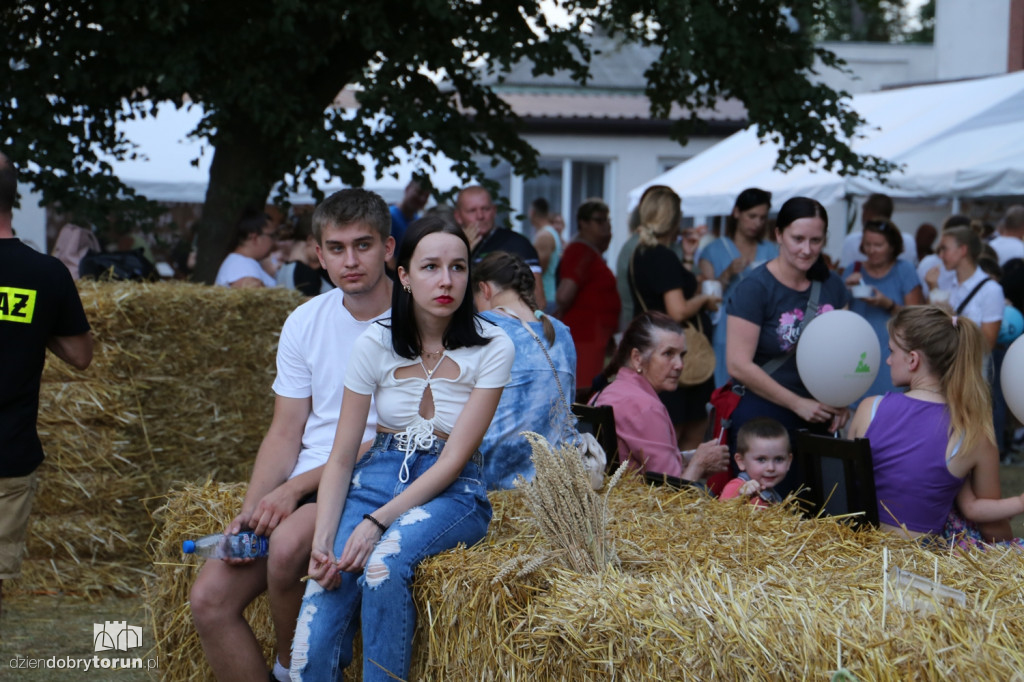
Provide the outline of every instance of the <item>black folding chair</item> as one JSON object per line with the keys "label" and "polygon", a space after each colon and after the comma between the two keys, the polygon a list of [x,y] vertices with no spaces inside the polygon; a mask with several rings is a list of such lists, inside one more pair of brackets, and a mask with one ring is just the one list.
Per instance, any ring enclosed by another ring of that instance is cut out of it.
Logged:
{"label": "black folding chair", "polygon": [[869,440],[862,438],[850,440],[812,434],[802,430],[797,432],[794,445],[794,462],[807,488],[799,494],[808,515],[838,516],[856,514],[851,520],[856,525],[869,524],[877,528],[879,523],[872,457]]}
{"label": "black folding chair", "polygon": [[581,433],[588,433],[592,434],[605,451],[607,458],[606,471],[610,474],[616,470],[619,464],[618,455],[618,442],[615,427],[613,408],[609,406],[592,406],[579,403],[573,403],[572,408],[574,414],[577,418],[577,430]]}

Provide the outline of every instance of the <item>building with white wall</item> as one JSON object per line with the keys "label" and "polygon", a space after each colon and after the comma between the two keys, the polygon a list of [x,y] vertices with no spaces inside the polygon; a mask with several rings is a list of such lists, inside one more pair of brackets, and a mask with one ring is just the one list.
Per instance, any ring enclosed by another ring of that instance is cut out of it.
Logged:
{"label": "building with white wall", "polygon": [[609,206],[614,236],[605,257],[613,259],[628,236],[629,189],[700,153],[746,125],[746,109],[737,101],[722,101],[716,109],[699,112],[702,128],[683,145],[669,137],[672,122],[690,113],[675,106],[669,119],[652,119],[649,102],[644,93],[645,71],[656,56],[651,48],[617,44],[603,35],[594,35],[595,53],[587,86],[580,86],[565,73],[539,77],[533,76],[530,65],[520,65],[493,87],[524,122],[524,139],[539,152],[539,165],[547,174],[527,179],[514,174],[507,163],[488,169],[485,175],[498,183],[511,208],[508,218],[514,228],[532,237],[532,228],[524,217],[532,201],[539,196],[548,200],[552,212],[563,214],[570,236],[575,233],[575,211],[585,199],[596,196],[604,199]]}

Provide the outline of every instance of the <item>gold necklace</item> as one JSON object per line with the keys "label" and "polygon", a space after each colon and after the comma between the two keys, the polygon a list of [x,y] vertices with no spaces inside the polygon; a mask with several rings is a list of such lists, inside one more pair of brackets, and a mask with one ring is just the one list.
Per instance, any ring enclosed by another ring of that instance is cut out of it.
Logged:
{"label": "gold necklace", "polygon": [[440,356],[443,353],[444,349],[443,347],[435,351],[431,351],[421,350],[421,356],[428,358]]}
{"label": "gold necklace", "polygon": [[419,361],[426,375],[427,382],[429,382],[433,375],[441,364],[442,358],[438,357],[438,360],[432,369],[428,369],[424,361],[424,357],[434,356],[439,356],[443,355],[445,349],[443,348],[438,351],[430,353],[422,352]]}

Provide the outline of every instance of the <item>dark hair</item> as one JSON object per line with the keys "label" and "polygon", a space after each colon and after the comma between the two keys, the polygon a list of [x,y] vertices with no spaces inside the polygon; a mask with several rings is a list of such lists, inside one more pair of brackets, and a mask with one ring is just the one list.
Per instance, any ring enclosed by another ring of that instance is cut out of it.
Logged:
{"label": "dark hair", "polygon": [[[312,232],[318,243],[322,245],[323,231],[327,225],[342,227],[358,222],[364,223],[378,233],[383,242],[391,235],[391,214],[385,201],[378,194],[359,188],[342,189],[328,197],[317,206],[312,216]],[[418,181],[414,179],[410,184]]]}
{"label": "dark hair", "polygon": [[[806,218],[818,218],[822,220],[824,225],[824,232],[827,236],[828,224],[828,217],[827,212],[820,202],[814,199],[806,197],[793,197],[785,202],[780,209],[776,219],[776,230],[781,235],[794,221]],[[828,279],[830,271],[822,253],[808,271],[806,276],[811,280],[824,281]]]}
{"label": "dark hair", "polygon": [[[884,220],[870,221],[864,225],[863,229],[864,233],[871,232],[882,235],[892,250],[892,260],[895,261],[902,253],[904,249],[904,244],[902,235],[898,229],[892,222]],[[859,249],[861,253],[865,253],[863,246],[863,237]]]}
{"label": "dark hair", "polygon": [[236,224],[234,238],[232,243],[231,250],[235,249],[245,242],[252,235],[259,236],[270,219],[268,215],[259,209],[252,208],[248,208],[243,210],[241,217]]}
{"label": "dark hair", "polygon": [[599,213],[609,213],[609,206],[601,199],[596,197],[592,197],[585,200],[580,205],[577,210],[577,222],[581,222],[587,220],[591,220],[593,216]]}
{"label": "dark hair", "polygon": [[1005,295],[1012,305],[1019,310],[1024,311],[1024,261],[1020,258],[1013,258],[1004,263],[1002,267],[1003,276],[1001,283],[1004,288]]}
{"label": "dark hair", "polygon": [[549,203],[544,197],[538,197],[532,201],[531,208],[540,215],[547,216],[550,209]]}
{"label": "dark hair", "polygon": [[781,423],[771,418],[759,417],[746,422],[738,429],[736,440],[736,454],[744,454],[750,450],[752,439],[785,439],[787,450],[790,446],[788,431]]}
{"label": "dark hair", "polygon": [[[392,292],[392,312],[391,316],[392,348],[399,356],[409,359],[416,359],[422,351],[422,342],[414,314],[412,294],[399,285],[395,285]],[[436,217],[423,217],[411,223],[402,240],[397,259],[397,266],[408,272],[413,253],[422,239],[431,234],[442,233],[454,235],[466,245],[468,280],[472,281],[472,268],[470,262],[470,245],[462,229]],[[466,291],[460,306],[456,309],[443,335],[442,342],[445,349],[452,350],[459,348],[486,345],[491,340],[482,336],[477,329],[477,321],[470,292]]]}
{"label": "dark hair", "polygon": [[961,226],[970,227],[971,223],[971,219],[969,217],[962,214],[952,214],[944,220],[941,228],[943,232],[952,228]]}
{"label": "dark hair", "polygon": [[655,331],[660,330],[682,334],[683,330],[682,326],[666,314],[658,311],[649,311],[642,313],[634,318],[626,329],[612,359],[602,373],[605,378],[610,379],[622,368],[626,365],[633,349],[639,350],[642,355],[650,352],[655,344]]}
{"label": "dark hair", "polygon": [[412,173],[410,181],[407,185],[414,184],[418,187],[420,191],[431,191],[433,188],[432,181],[429,175],[421,171],[417,171]]}
{"label": "dark hair", "polygon": [[[757,188],[747,188],[738,195],[733,208],[734,211],[744,212],[752,209],[758,206],[765,205],[770,209],[772,196],[770,192]],[[725,233],[730,239],[734,238],[738,222],[731,212],[726,218]],[[764,239],[767,222],[757,239],[759,240]]]}
{"label": "dark hair", "polygon": [[[490,253],[474,266],[472,276],[473,292],[478,291],[481,283],[489,282],[504,290],[513,290],[526,305],[535,313],[539,310],[534,296],[535,284],[535,275],[519,255],[507,252],[496,251]],[[539,317],[542,323],[544,335],[550,347],[555,342],[555,330],[548,316],[542,313]]]}
{"label": "dark hair", "polygon": [[11,160],[0,152],[0,213],[12,213],[17,197],[18,170]]}
{"label": "dark hair", "polygon": [[927,223],[922,223],[919,227],[915,235],[915,243],[918,257],[922,258],[927,255],[934,253],[933,245],[939,233],[933,224]]}
{"label": "dark hair", "polygon": [[878,193],[873,193],[867,198],[862,207],[862,214],[869,213],[877,219],[879,217],[886,219],[891,219],[894,208],[893,200],[887,195]]}
{"label": "dark hair", "polygon": [[987,275],[999,282],[1002,278],[1002,270],[999,264],[999,260],[998,255],[990,244],[984,242],[977,264],[978,268],[982,270]]}

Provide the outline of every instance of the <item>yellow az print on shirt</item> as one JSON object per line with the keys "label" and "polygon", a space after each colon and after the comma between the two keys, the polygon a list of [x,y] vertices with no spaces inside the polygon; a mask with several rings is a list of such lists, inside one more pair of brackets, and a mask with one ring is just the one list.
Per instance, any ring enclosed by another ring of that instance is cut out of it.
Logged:
{"label": "yellow az print on shirt", "polygon": [[12,322],[31,323],[33,318],[37,291],[10,287],[0,287],[0,322]]}

